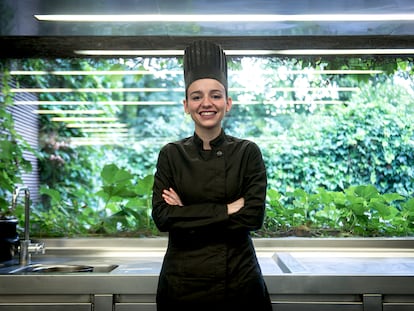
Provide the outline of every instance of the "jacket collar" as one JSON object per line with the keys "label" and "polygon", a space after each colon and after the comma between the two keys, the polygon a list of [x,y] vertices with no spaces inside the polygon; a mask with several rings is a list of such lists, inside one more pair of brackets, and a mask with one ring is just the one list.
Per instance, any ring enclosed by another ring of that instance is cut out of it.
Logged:
{"label": "jacket collar", "polygon": [[[220,134],[216,138],[211,141],[210,142],[210,146],[214,149],[220,146],[225,141],[226,137],[224,130],[222,129]],[[202,149],[203,147],[203,142],[199,136],[194,132],[194,142],[198,148]]]}

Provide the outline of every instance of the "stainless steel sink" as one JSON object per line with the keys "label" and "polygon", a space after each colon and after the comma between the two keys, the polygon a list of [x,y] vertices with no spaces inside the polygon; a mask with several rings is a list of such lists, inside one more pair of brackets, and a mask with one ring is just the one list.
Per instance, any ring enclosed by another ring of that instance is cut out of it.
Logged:
{"label": "stainless steel sink", "polygon": [[93,265],[95,266],[87,265],[60,264],[34,264],[26,266],[17,268],[9,272],[11,274],[39,273],[79,273],[83,272],[90,273],[107,273],[113,270],[119,266],[117,265]]}

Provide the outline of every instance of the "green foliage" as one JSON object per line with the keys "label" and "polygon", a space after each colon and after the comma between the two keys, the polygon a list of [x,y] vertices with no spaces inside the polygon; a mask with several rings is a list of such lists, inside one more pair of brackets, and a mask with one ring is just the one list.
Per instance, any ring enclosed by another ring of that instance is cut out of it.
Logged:
{"label": "green foliage", "polygon": [[13,103],[12,93],[10,91],[10,76],[7,69],[9,65],[4,62],[6,61],[1,61],[0,66],[5,67],[1,75],[0,122],[1,126],[0,131],[0,218],[6,216],[10,216],[13,211],[10,210],[11,195],[15,187],[22,182],[21,175],[24,172],[30,172],[32,168],[30,161],[25,159],[23,153],[26,151],[33,151],[29,144],[17,132],[14,127],[14,121],[11,113],[7,108],[11,106]]}
{"label": "green foliage", "polygon": [[132,174],[114,164],[108,164],[101,170],[101,189],[95,193],[96,197],[102,200],[103,205],[93,207],[85,205],[81,199],[86,197],[84,193],[78,192],[72,193],[72,197],[78,200],[65,201],[61,194],[56,190],[43,187],[40,192],[50,198],[50,207],[46,212],[40,208],[33,210],[32,231],[39,236],[47,235],[56,236],[76,236],[101,234],[106,235],[152,235],[157,232],[151,218],[151,199],[153,179],[153,175],[148,175],[136,181]]}
{"label": "green foliage", "polygon": [[93,208],[83,203],[83,199],[86,195],[81,191],[75,191],[69,196],[60,193],[59,191],[42,186],[39,193],[50,198],[49,207],[46,211],[43,206],[33,206],[31,213],[31,233],[39,237],[45,236],[52,237],[63,237],[80,236],[90,234],[90,230],[98,219],[99,215],[98,216]]}
{"label": "green foliage", "polygon": [[154,233],[155,228],[151,218],[151,196],[152,192],[153,176],[149,175],[140,180],[135,184],[133,181],[133,175],[123,169],[118,168],[115,164],[109,164],[104,167],[101,174],[103,182],[102,190],[98,191],[97,195],[103,199],[104,203],[104,210],[109,210],[109,216],[105,217],[100,224],[98,231],[102,231],[113,234],[118,231],[127,232],[135,232],[142,228],[146,228],[151,234]]}
{"label": "green foliage", "polygon": [[[236,103],[224,121],[225,130],[229,134],[254,140],[260,145],[268,172],[269,184],[266,225],[263,234],[326,235],[396,236],[413,235],[413,207],[414,161],[414,113],[412,59],[350,58],[332,58],[324,60],[318,57],[306,59],[274,58],[232,58],[228,66],[232,70],[243,70],[245,77],[239,80],[237,74],[231,77],[235,91],[230,94]],[[181,69],[181,59],[89,59],[25,60],[16,65],[22,69],[52,71],[58,68],[62,70],[153,70],[156,75],[100,75],[60,76],[48,75],[18,76],[18,83],[30,87],[66,87],[71,89],[125,87],[166,87],[168,92],[58,93],[39,93],[39,99],[59,102],[84,101],[87,105],[50,105],[38,108],[45,109],[102,109],[105,116],[116,116],[119,121],[128,125],[128,138],[100,146],[73,146],[73,138],[87,138],[91,135],[79,129],[67,127],[51,120],[51,115],[40,115],[40,163],[43,200],[35,209],[36,225],[40,233],[65,236],[98,234],[123,235],[158,234],[150,218],[152,176],[159,149],[167,142],[193,134],[192,121],[184,116],[181,101],[183,94],[174,90],[183,86],[181,76],[161,73],[165,70]],[[340,75],[314,73],[327,69],[382,69],[384,74]],[[173,101],[169,105],[109,105],[103,101]],[[359,92],[339,92],[338,86],[356,88]],[[315,102],[327,99],[343,103],[322,105]],[[58,199],[52,189],[60,195]]]}
{"label": "green foliage", "polygon": [[408,236],[414,234],[414,203],[413,198],[407,198],[396,193],[390,193],[380,194],[376,187],[372,185],[362,185],[358,186],[352,186],[342,191],[330,191],[320,188],[314,193],[308,193],[302,189],[296,189],[284,196],[272,188],[268,192],[268,199],[267,215],[264,232],[268,235],[276,236],[293,235],[322,236],[338,235],[347,236],[364,236],[368,237],[379,236]]}
{"label": "green foliage", "polygon": [[[413,195],[414,168],[409,164],[414,162],[413,144],[414,122],[412,111],[414,104],[413,100],[407,96],[400,86],[390,81],[385,81],[375,86],[376,92],[371,91],[372,85],[361,85],[362,94],[355,95],[347,106],[339,106],[304,117],[300,115],[288,130],[276,140],[281,144],[263,145],[264,154],[272,186],[280,191],[285,192],[295,188],[302,188],[307,191],[313,191],[319,187],[323,187],[330,190],[342,190],[350,186],[360,184],[373,184],[382,192],[397,192],[405,196]],[[400,102],[396,103],[395,98],[399,98]]]}

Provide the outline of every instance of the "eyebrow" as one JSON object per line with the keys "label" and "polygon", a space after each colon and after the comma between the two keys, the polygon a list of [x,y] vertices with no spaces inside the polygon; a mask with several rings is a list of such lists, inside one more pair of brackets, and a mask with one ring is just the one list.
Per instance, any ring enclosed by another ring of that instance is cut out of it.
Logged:
{"label": "eyebrow", "polygon": [[[218,89],[213,89],[208,92],[209,94],[217,92],[221,93],[225,93],[222,90]],[[190,95],[200,94],[204,93],[204,92],[200,90],[197,90],[192,92],[188,95],[192,96]]]}

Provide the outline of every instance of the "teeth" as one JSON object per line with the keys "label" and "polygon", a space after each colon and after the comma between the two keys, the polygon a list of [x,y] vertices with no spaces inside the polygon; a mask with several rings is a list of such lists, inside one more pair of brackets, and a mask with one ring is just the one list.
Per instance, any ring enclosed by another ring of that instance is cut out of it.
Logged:
{"label": "teeth", "polygon": [[203,115],[207,115],[207,116],[215,114],[215,112],[202,112],[199,114]]}

